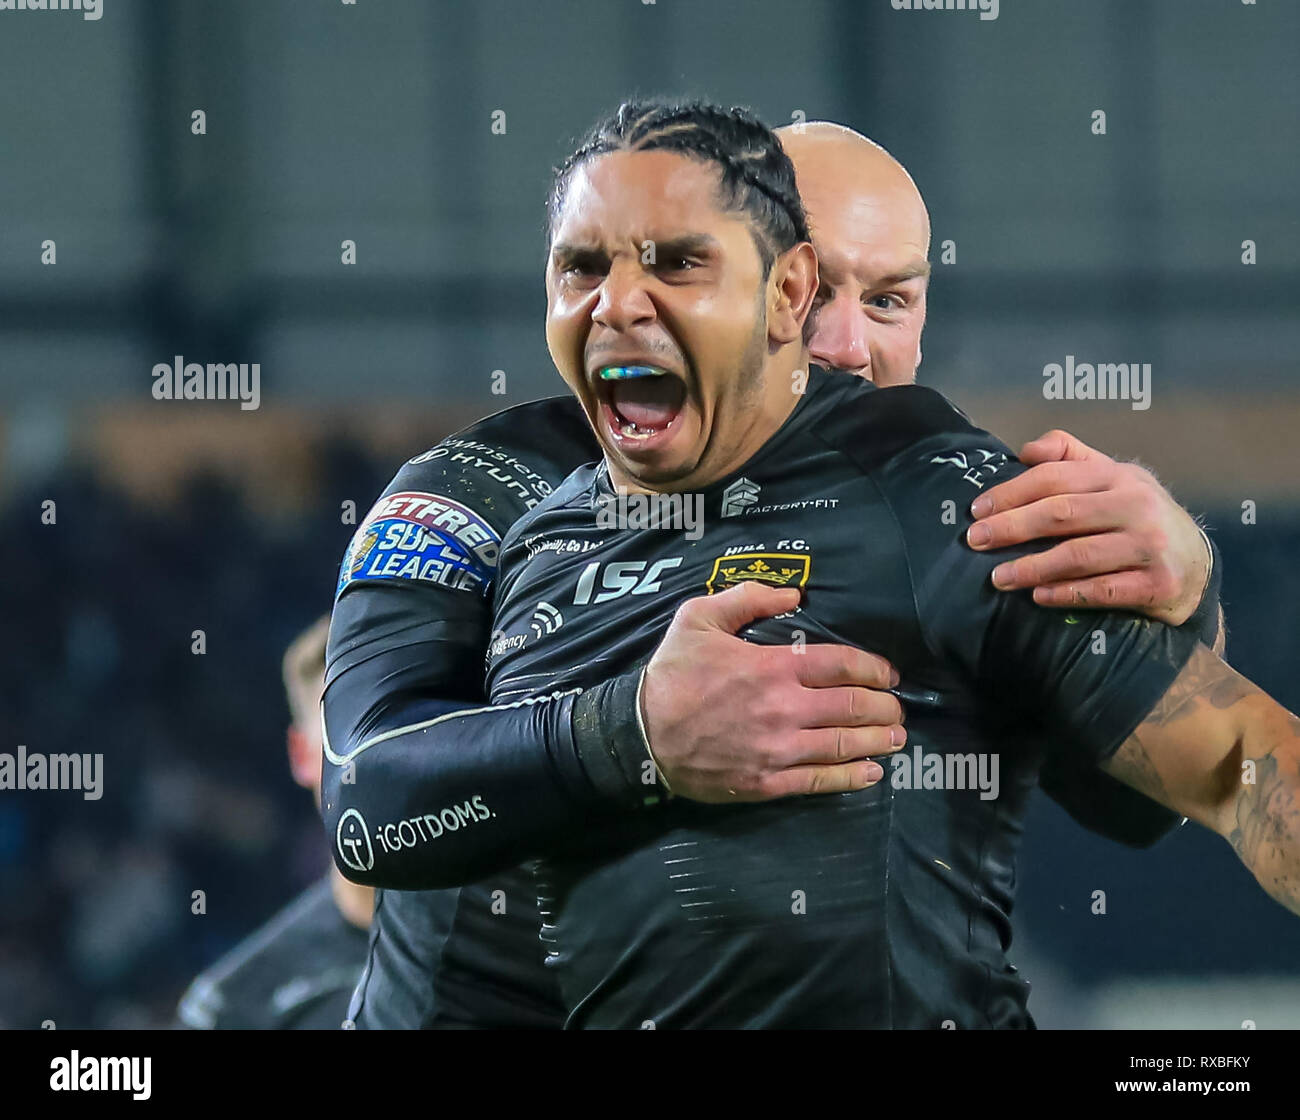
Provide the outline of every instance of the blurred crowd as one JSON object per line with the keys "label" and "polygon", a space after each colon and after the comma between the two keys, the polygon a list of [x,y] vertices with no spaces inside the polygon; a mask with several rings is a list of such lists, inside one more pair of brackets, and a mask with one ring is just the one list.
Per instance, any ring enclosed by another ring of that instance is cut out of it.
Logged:
{"label": "blurred crowd", "polygon": [[[0,1027],[144,1027],[170,1024],[178,995],[190,979],[324,870],[328,856],[311,800],[290,781],[284,746],[288,716],[279,663],[289,641],[330,606],[337,568],[352,528],[341,521],[339,494],[376,496],[397,463],[377,463],[347,446],[324,447],[317,500],[269,519],[253,517],[243,496],[213,476],[191,477],[179,502],[166,509],[143,509],[84,469],[71,468],[9,497],[0,516],[12,563],[1,599],[7,651],[0,687],[1,751],[103,754],[103,794],[93,801],[76,791],[0,792]],[[41,524],[42,502],[54,501],[55,524]]]}

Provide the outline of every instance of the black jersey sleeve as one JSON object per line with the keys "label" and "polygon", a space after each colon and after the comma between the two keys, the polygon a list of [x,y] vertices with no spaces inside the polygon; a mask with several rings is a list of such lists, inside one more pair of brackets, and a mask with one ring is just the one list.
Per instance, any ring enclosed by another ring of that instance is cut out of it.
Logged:
{"label": "black jersey sleeve", "polygon": [[[1186,821],[1182,815],[1153,801],[1108,773],[1071,756],[1058,753],[1045,760],[1039,779],[1042,790],[1088,830],[1132,847],[1149,847]],[[1197,609],[1181,628],[1193,634],[1208,647],[1213,647],[1219,632],[1222,559],[1213,539],[1207,535],[1211,556],[1210,576]]]}
{"label": "black jersey sleeve", "polygon": [[1220,593],[1222,584],[1222,558],[1212,537],[1205,533],[1205,538],[1209,546],[1210,556],[1210,569],[1206,587],[1195,611],[1184,625],[1196,633],[1200,641],[1208,647],[1213,648],[1218,637],[1221,619]]}
{"label": "black jersey sleeve", "polygon": [[588,815],[640,805],[642,791],[630,778],[644,749],[635,720],[635,678],[617,678],[584,693],[559,694],[513,705],[489,706],[483,700],[483,667],[490,626],[489,592],[502,537],[510,526],[575,468],[599,454],[594,439],[574,402],[557,398],[507,410],[449,438],[404,466],[360,524],[344,556],[330,631],[322,714],[325,736],[321,805],[336,865],[351,880],[397,890],[457,886],[564,845]]}
{"label": "black jersey sleeve", "polygon": [[1049,765],[1056,756],[1070,764],[1097,765],[1111,756],[1167,690],[1198,643],[1196,628],[1177,628],[1121,612],[1048,610],[1035,605],[1029,592],[1000,593],[991,586],[991,571],[1000,562],[1051,544],[981,553],[966,545],[970,501],[986,487],[1014,477],[1025,469],[1002,442],[974,426],[940,395],[927,389],[882,390],[876,402],[895,413],[893,429],[911,439],[899,445],[872,473],[898,521],[907,553],[919,623],[932,652],[967,675],[983,701],[1022,714],[1045,730]]}

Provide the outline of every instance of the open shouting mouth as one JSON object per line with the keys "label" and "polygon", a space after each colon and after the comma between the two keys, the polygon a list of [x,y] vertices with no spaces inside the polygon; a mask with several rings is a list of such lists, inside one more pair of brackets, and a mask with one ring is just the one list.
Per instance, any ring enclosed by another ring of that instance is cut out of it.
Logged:
{"label": "open shouting mouth", "polygon": [[661,450],[674,437],[674,427],[686,404],[686,384],[680,376],[660,366],[637,364],[613,364],[599,367],[596,384],[602,419],[614,444],[627,455],[637,457]]}

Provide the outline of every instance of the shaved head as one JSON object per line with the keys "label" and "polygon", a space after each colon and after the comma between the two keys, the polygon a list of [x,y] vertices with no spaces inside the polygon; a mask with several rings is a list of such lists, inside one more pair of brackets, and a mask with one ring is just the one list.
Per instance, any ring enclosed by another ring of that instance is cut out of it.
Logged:
{"label": "shaved head", "polygon": [[848,127],[827,120],[783,127],[775,131],[795,166],[798,185],[816,238],[820,214],[828,229],[851,223],[852,229],[835,228],[834,233],[878,241],[881,233],[919,247],[923,258],[929,253],[930,219],[921,194],[906,169],[880,145]]}
{"label": "shaved head", "polygon": [[808,322],[809,346],[815,360],[868,377],[883,385],[911,382],[920,361],[920,336],[924,324],[926,284],[929,272],[930,219],[922,198],[908,171],[881,146],[844,125],[821,121],[787,126],[775,131],[792,161],[820,263],[823,290]]}

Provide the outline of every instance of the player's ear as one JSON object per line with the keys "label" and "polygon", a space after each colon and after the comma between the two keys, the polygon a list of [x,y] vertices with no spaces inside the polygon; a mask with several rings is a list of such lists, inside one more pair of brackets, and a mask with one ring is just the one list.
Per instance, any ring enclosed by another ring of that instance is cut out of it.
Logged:
{"label": "player's ear", "polygon": [[810,312],[819,283],[818,264],[815,251],[810,242],[801,242],[777,257],[772,267],[769,286],[768,332],[770,341],[778,346],[801,341],[803,326]]}
{"label": "player's ear", "polygon": [[319,783],[322,761],[321,754],[314,746],[309,736],[305,735],[296,725],[290,725],[286,735],[288,756],[292,775],[296,783],[304,788],[312,789]]}

